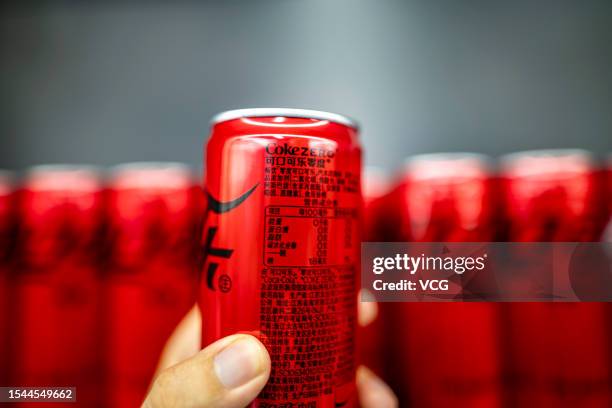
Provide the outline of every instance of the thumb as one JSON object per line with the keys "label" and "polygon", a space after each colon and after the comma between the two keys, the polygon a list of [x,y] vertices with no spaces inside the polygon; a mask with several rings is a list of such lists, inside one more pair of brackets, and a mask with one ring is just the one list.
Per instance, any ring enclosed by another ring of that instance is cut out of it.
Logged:
{"label": "thumb", "polygon": [[236,334],[219,340],[202,350],[194,356],[174,366],[162,371],[155,380],[143,404],[143,408],[192,407],[236,408],[245,406],[257,396],[266,383],[270,374],[271,362],[267,350],[255,337],[244,334]]}

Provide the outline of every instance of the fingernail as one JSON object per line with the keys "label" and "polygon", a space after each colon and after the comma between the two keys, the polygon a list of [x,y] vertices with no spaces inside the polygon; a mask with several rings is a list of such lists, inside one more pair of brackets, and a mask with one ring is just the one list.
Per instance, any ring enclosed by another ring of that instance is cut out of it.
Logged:
{"label": "fingernail", "polygon": [[228,346],[215,356],[214,363],[216,374],[220,382],[227,388],[236,388],[248,382],[258,376],[263,371],[261,354],[262,350],[260,345],[253,338],[241,338]]}

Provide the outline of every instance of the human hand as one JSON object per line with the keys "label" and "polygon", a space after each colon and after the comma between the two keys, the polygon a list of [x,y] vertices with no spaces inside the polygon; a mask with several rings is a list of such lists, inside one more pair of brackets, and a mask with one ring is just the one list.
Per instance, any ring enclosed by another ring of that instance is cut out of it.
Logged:
{"label": "human hand", "polygon": [[[192,407],[234,408],[243,407],[256,398],[266,383],[270,374],[271,362],[267,350],[255,337],[244,334],[238,334],[226,337],[200,351],[201,327],[201,315],[198,307],[194,306],[177,327],[168,342],[162,354],[155,379],[143,404],[143,408]],[[397,399],[389,387],[371,371],[361,365],[357,371],[356,382],[361,408],[376,408],[397,407]],[[359,302],[359,324],[364,326],[372,322],[377,316],[377,304]]]}

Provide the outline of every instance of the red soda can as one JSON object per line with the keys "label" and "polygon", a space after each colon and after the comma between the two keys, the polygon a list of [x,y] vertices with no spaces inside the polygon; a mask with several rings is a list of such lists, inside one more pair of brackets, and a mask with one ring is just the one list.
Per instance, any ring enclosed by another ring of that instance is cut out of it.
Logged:
{"label": "red soda can", "polygon": [[108,203],[107,207],[108,233],[110,249],[108,271],[106,278],[106,297],[107,363],[106,370],[109,407],[135,407],[142,403],[164,345],[177,324],[195,303],[197,284],[196,262],[198,237],[196,214],[199,190],[189,168],[182,163],[130,163],[117,166],[111,170],[107,188]]}
{"label": "red soda can", "polygon": [[369,166],[364,169],[362,184],[362,190],[364,206],[364,213],[363,240],[371,242],[385,241],[385,232],[382,228],[381,221],[384,210],[384,198],[388,193],[391,186],[391,181],[388,175],[381,168]]}
{"label": "red soda can", "polygon": [[[517,406],[571,406],[594,407],[610,406],[610,359],[607,305],[600,303],[514,303],[504,305],[503,322],[505,333],[510,405]],[[577,242],[598,240],[603,227],[601,214],[603,206],[598,173],[592,156],[583,150],[542,150],[516,153],[503,157],[501,161],[501,180],[504,188],[505,210],[508,226],[508,240],[525,242],[562,241]]]}
{"label": "red soda can", "polygon": [[[501,369],[498,342],[497,317],[498,309],[495,304],[462,302],[450,303],[385,303],[380,305],[385,321],[394,322],[386,331],[395,333],[389,340],[392,358],[387,361],[392,365],[388,375],[402,403],[420,407],[495,407],[501,404]],[[492,177],[489,160],[486,156],[470,153],[442,153],[415,156],[408,159],[398,185],[390,195],[389,206],[394,210],[386,212],[395,222],[398,240],[420,242],[486,242],[491,240],[493,229]]]}
{"label": "red soda can", "polygon": [[604,238],[606,242],[612,242],[612,153],[607,158],[604,172],[605,186],[605,197],[604,199],[607,204],[607,210],[606,215],[607,225],[604,234]]}
{"label": "red soda can", "polygon": [[575,149],[559,149],[522,152],[508,155],[502,158],[502,181],[505,192],[505,210],[509,225],[509,240],[525,242],[586,242],[599,240],[602,229],[601,210],[605,208],[601,199],[601,179],[593,158],[588,152]]}
{"label": "red soda can", "polygon": [[604,170],[603,172],[604,176],[603,176],[605,187],[604,199],[607,204],[606,208],[607,210],[605,216],[606,223],[606,227],[604,232],[603,237],[606,242],[612,242],[612,153],[607,158]]}
{"label": "red soda can", "polygon": [[11,341],[10,342],[9,320],[11,316],[11,296],[9,274],[11,270],[12,258],[14,243],[15,224],[14,203],[13,176],[9,171],[0,171],[0,385],[8,385],[10,364],[9,361]]}
{"label": "red soda can", "polygon": [[355,344],[357,293],[359,285],[361,195],[360,190],[361,155],[357,124],[343,116],[324,112],[293,109],[246,109],[221,113],[212,120],[212,133],[206,150],[206,184],[207,208],[202,242],[204,254],[201,271],[200,302],[203,318],[203,346],[237,332],[255,334],[269,350],[272,361],[272,372],[266,387],[252,405],[260,407],[301,406],[323,407],[356,406],[355,373],[356,348]]}
{"label": "red soda can", "polygon": [[404,237],[417,242],[482,242],[492,237],[494,227],[490,222],[493,216],[491,172],[489,159],[485,156],[473,153],[441,153],[414,156],[407,161],[404,174],[404,182],[400,187],[403,191],[403,204],[402,231],[406,231]]}
{"label": "red soda can", "polygon": [[[389,177],[383,169],[376,167],[369,166],[364,169],[362,180],[362,192],[364,205],[363,210],[363,218],[362,241],[369,242],[379,242],[387,240],[381,222],[384,209],[384,198],[391,185]],[[364,327],[359,326],[359,363],[365,365],[379,376],[384,378],[384,360],[385,352],[383,344],[385,334],[384,329],[385,323],[382,316],[380,313]],[[370,307],[372,311],[379,311],[378,307],[371,304],[360,304],[360,306]]]}
{"label": "red soda can", "polygon": [[100,314],[99,266],[97,252],[102,215],[102,190],[97,172],[89,166],[61,165],[36,166],[27,173],[19,193],[20,234],[19,239],[19,265],[14,275],[15,306],[14,343],[15,347],[12,383],[19,386],[71,386],[78,388],[78,401],[84,406],[98,406],[100,393]]}

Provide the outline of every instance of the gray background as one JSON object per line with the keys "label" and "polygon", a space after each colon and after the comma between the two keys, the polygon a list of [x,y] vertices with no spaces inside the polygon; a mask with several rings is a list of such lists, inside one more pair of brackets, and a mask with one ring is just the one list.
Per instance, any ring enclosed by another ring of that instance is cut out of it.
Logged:
{"label": "gray background", "polygon": [[24,6],[22,2],[2,6],[0,17],[0,167],[19,169],[40,162],[86,162],[103,165],[135,160],[179,160],[199,165],[211,115],[228,108],[276,106],[315,108],[348,114],[362,121],[367,163],[392,168],[408,155],[425,152],[467,150],[496,155],[514,150],[556,147],[583,147],[602,154],[612,150],[612,1],[468,1],[252,0],[248,1],[170,2],[48,2],[35,6]]}

